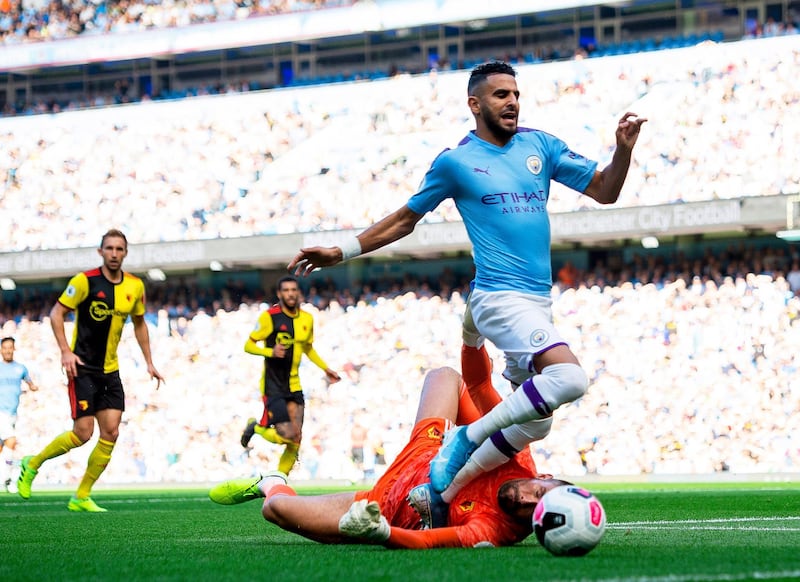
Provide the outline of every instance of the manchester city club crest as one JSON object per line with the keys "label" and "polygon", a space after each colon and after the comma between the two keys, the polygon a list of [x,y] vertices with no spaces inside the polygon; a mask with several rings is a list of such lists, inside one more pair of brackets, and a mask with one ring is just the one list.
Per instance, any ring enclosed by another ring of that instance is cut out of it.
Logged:
{"label": "manchester city club crest", "polygon": [[532,174],[537,175],[541,172],[542,168],[542,162],[540,158],[535,155],[530,155],[526,160],[526,167]]}
{"label": "manchester city club crest", "polygon": [[530,337],[530,344],[534,347],[539,347],[545,344],[549,337],[549,334],[544,330],[539,329],[533,332]]}

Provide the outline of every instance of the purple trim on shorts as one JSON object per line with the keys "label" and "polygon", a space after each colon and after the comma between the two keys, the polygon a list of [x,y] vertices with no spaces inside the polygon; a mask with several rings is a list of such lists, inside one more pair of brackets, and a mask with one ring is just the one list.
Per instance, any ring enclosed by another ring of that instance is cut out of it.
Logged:
{"label": "purple trim on shorts", "polygon": [[542,418],[548,417],[552,414],[552,410],[535,387],[533,382],[533,378],[529,378],[520,386],[536,411]]}
{"label": "purple trim on shorts", "polygon": [[513,447],[507,440],[501,431],[498,431],[491,435],[490,440],[499,451],[510,459],[514,457],[519,451],[519,450]]}
{"label": "purple trim on shorts", "polygon": [[544,353],[548,351],[553,348],[561,345],[568,346],[567,342],[562,341],[561,341],[554,343],[547,346],[541,350],[533,353],[536,355],[539,355]]}
{"label": "purple trim on shorts", "polygon": [[[547,346],[540,351],[534,352],[533,356],[537,356],[547,352],[548,351],[553,348],[561,345],[568,346],[567,342],[561,341]],[[533,368],[533,358],[532,358],[528,365],[528,371],[534,374],[535,370]]]}
{"label": "purple trim on shorts", "polygon": [[568,346],[567,342],[560,341],[547,346],[540,350],[533,353],[527,367],[527,371],[532,374],[538,374],[534,367],[534,359],[535,357],[544,353],[555,347],[563,345]]}

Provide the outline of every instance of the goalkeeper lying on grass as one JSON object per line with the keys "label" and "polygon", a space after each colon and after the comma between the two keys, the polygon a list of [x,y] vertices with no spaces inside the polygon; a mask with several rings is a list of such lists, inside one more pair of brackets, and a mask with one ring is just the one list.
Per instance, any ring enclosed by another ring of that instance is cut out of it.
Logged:
{"label": "goalkeeper lying on grass", "polygon": [[532,532],[532,513],[539,500],[548,490],[568,483],[545,475],[538,476],[528,447],[518,453],[507,463],[478,477],[462,489],[449,505],[444,505],[429,486],[429,462],[441,446],[443,434],[450,424],[467,424],[489,410],[501,399],[490,383],[491,363],[485,351],[464,346],[462,356],[464,379],[452,368],[440,368],[429,372],[425,379],[412,434],[407,445],[371,490],[312,496],[299,496],[287,483],[285,475],[278,473],[224,482],[211,489],[209,496],[215,502],[227,505],[263,498],[262,514],[265,519],[286,530],[322,543],[371,543],[393,548],[415,548],[493,546],[507,546],[521,541]]}

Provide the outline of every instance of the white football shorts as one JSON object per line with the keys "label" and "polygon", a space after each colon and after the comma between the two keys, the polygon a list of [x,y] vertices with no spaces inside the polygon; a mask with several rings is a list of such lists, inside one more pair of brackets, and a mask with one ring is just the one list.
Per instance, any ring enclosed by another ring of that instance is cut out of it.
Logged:
{"label": "white football shorts", "polygon": [[536,372],[528,369],[528,364],[534,355],[544,352],[557,345],[568,345],[555,328],[552,319],[552,298],[512,291],[482,291],[474,288],[470,295],[465,316],[465,337],[469,336],[472,325],[476,331],[505,353],[506,369],[502,375],[515,384],[520,384]]}
{"label": "white football shorts", "polygon": [[8,413],[0,411],[0,441],[4,441],[6,439],[15,435],[15,430],[16,416]]}

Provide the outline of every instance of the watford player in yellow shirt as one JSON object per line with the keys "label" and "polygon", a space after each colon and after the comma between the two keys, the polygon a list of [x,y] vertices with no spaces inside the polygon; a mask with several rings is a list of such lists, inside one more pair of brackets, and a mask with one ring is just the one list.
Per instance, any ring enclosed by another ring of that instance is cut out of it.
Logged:
{"label": "watford player in yellow shirt", "polygon": [[[101,267],[76,274],[70,281],[50,313],[51,325],[61,353],[61,362],[68,379],[68,391],[74,428],[61,434],[36,455],[24,457],[21,462],[21,471],[18,481],[18,493],[24,500],[30,497],[32,483],[42,464],[88,442],[92,436],[96,419],[99,430],[99,439],[88,459],[88,466],[75,494],[68,503],[68,510],[79,512],[106,512],[90,498],[91,488],[106,468],[119,435],[119,428],[125,404],[125,396],[120,376],[117,352],[123,329],[128,317],[132,319],[135,336],[144,357],[150,377],[158,380],[157,389],[164,379],[153,365],[148,329],[145,320],[145,287],[141,279],[121,269],[128,250],[127,239],[121,231],[112,228],[103,236],[98,252],[103,262]],[[71,311],[75,316],[72,340],[68,342],[65,330],[65,320]]]}
{"label": "watford player in yellow shirt", "polygon": [[304,416],[304,398],[299,376],[299,368],[303,354],[324,371],[330,383],[339,382],[340,376],[325,363],[313,347],[313,317],[299,307],[300,292],[297,280],[291,276],[284,276],[278,282],[277,289],[278,303],[260,314],[256,327],[246,341],[244,349],[247,353],[263,357],[264,365],[261,381],[261,390],[264,407],[261,419],[250,418],[241,438],[242,447],[247,447],[254,434],[258,434],[268,441],[285,446],[279,461],[278,470],[287,475],[297,460],[301,441]]}

